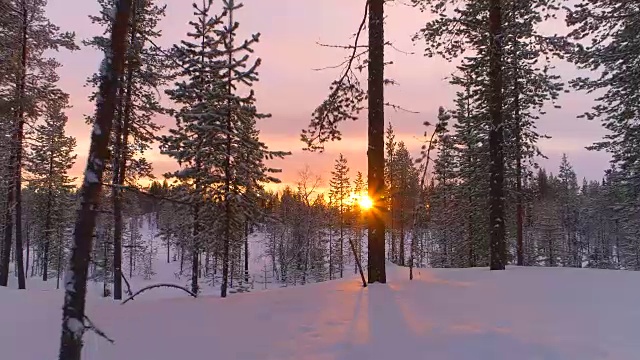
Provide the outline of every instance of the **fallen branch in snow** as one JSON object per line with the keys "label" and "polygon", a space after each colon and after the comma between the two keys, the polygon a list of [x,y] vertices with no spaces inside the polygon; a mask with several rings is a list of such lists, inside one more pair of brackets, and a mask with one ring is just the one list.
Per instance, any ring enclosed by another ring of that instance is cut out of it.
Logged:
{"label": "fallen branch in snow", "polygon": [[165,287],[175,288],[183,290],[191,296],[197,299],[197,295],[186,288],[178,285],[167,283],[159,283],[161,284],[156,284],[145,287],[141,289],[123,301],[122,301],[121,305],[123,305],[132,300],[138,295],[148,290],[156,288]]}
{"label": "fallen branch in snow", "polygon": [[133,294],[130,284],[126,278],[123,272],[121,272],[121,276],[125,283],[127,288],[127,292],[129,296],[132,296]]}
{"label": "fallen branch in snow", "polygon": [[84,318],[87,324],[87,325],[84,326],[84,331],[85,333],[88,329],[94,332],[99,336],[105,339],[112,344],[116,343],[115,342],[115,341],[107,336],[104,332],[94,325],[92,321],[90,320],[88,316],[85,315]]}
{"label": "fallen branch in snow", "polygon": [[351,238],[348,239],[348,240],[350,244],[357,266],[362,281],[363,287],[367,287],[367,283],[364,276],[362,268],[361,262],[356,251],[356,248]]}

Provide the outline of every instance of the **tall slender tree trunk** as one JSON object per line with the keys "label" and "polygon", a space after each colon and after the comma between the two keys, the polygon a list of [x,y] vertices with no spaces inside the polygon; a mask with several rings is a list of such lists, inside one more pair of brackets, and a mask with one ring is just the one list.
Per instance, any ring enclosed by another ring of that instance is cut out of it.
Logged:
{"label": "tall slender tree trunk", "polygon": [[399,251],[398,264],[401,266],[405,266],[405,252],[406,254],[405,245],[405,235],[404,212],[404,201],[402,201],[400,205],[400,212],[399,235]]}
{"label": "tall slender tree trunk", "polygon": [[245,233],[244,254],[244,272],[245,280],[248,284],[249,280],[249,239],[248,241],[249,235],[249,223],[247,219],[245,219]]}
{"label": "tall slender tree trunk", "polygon": [[82,339],[85,329],[85,309],[88,265],[90,261],[93,237],[100,198],[104,168],[109,156],[108,147],[111,134],[118,84],[122,72],[126,46],[126,37],[130,18],[131,0],[118,0],[112,30],[110,47],[106,52],[101,68],[101,80],[97,102],[96,119],[91,137],[91,143],[83,181],[80,191],[80,204],[76,220],[69,269],[65,276],[65,291],[59,360],[81,360]]}
{"label": "tall slender tree trunk", "polygon": [[56,289],[60,289],[60,283],[61,267],[62,259],[63,241],[62,234],[60,234],[60,230],[58,230],[57,235],[57,239],[58,237],[59,241],[57,249],[57,262],[56,267],[57,265],[56,285]]}
{"label": "tall slender tree trunk", "polygon": [[368,282],[373,283],[377,282],[386,283],[385,255],[385,228],[382,201],[384,190],[384,46],[384,0],[369,0],[369,54],[368,77],[368,194],[374,205],[371,212],[370,221],[368,225]]}
{"label": "tall slender tree trunk", "polygon": [[396,261],[396,253],[395,220],[395,195],[393,192],[393,175],[394,177],[393,168],[393,155],[391,155],[389,160],[389,186],[390,208],[390,250],[391,254],[390,256],[390,260],[395,263]]}
{"label": "tall slender tree trunk", "polygon": [[5,216],[5,236],[3,249],[2,274],[0,274],[0,286],[8,286],[9,266],[13,233],[13,224],[10,211],[15,208],[15,253],[15,265],[17,272],[19,289],[26,289],[25,278],[23,263],[22,224],[21,183],[22,153],[24,122],[24,108],[27,66],[28,16],[26,0],[21,0],[21,46],[20,71],[18,75],[16,91],[16,101],[18,105],[15,114],[15,123],[11,140],[12,147],[8,166],[11,171],[9,176],[13,180],[8,182]]}
{"label": "tall slender tree trunk", "polygon": [[[119,109],[115,122],[114,135],[115,140],[113,152],[113,176],[112,180],[111,197],[113,209],[113,221],[114,225],[113,232],[113,266],[114,280],[113,295],[115,300],[122,300],[122,247],[123,225],[121,193],[122,189],[118,187],[120,174],[119,159],[124,156],[121,145],[122,139],[122,130],[123,126],[121,112]],[[122,105],[122,100],[118,101],[120,108]],[[121,93],[119,98],[123,97]],[[134,250],[131,247],[130,251]]]}
{"label": "tall slender tree trunk", "polygon": [[[227,100],[228,112],[226,122],[226,155],[224,165],[224,171],[225,181],[224,185],[225,209],[225,231],[223,249],[223,261],[221,295],[223,298],[227,296],[227,292],[229,271],[229,263],[231,232],[231,222],[232,210],[230,201],[232,197],[230,196],[231,186],[231,152],[232,140],[231,136],[232,128],[232,123],[231,100]],[[230,68],[233,61],[233,55],[231,50],[233,47],[233,35],[231,32],[228,45],[229,49],[227,63]],[[227,95],[230,96],[232,92],[232,73],[229,68],[227,83]],[[233,10],[228,13],[229,19],[228,26],[230,32],[233,27]]]}
{"label": "tall slender tree trunk", "polygon": [[171,263],[170,262],[170,252],[171,236],[169,233],[167,236],[167,242],[166,246],[167,254],[166,261],[167,259],[167,264]]}
{"label": "tall slender tree trunk", "polygon": [[[516,177],[516,207],[517,229],[517,266],[524,266],[524,232],[523,228],[524,214],[523,204],[522,183],[522,172],[521,151],[517,150]],[[518,125],[516,145],[520,150],[520,139],[519,127]]]}
{"label": "tall slender tree trunk", "polygon": [[[524,265],[523,223],[524,219],[523,199],[522,186],[523,177],[522,170],[522,145],[521,122],[520,99],[519,64],[519,41],[516,37],[514,40],[514,53],[512,66],[514,73],[514,91],[514,115],[515,129],[516,175],[516,220],[517,224],[516,245],[516,259],[518,267]],[[517,10],[518,2],[514,1],[512,5],[513,23],[516,24],[518,11]]]}
{"label": "tall slender tree trunk", "polygon": [[340,247],[339,251],[340,259],[339,266],[340,278],[343,278],[344,262],[344,211],[342,201],[341,199],[340,210]]}
{"label": "tall slender tree trunk", "polygon": [[[124,108],[122,122],[118,121],[120,133],[116,135],[116,152],[119,156],[114,159],[114,185],[116,185],[113,191],[114,239],[114,299],[118,300],[122,300],[122,229],[123,225],[122,216],[122,186],[124,186],[127,171],[126,166],[128,158],[128,142],[130,127],[130,120],[132,109],[132,98],[134,62],[130,55],[126,64],[126,74],[125,78],[126,90],[124,96]],[[136,42],[138,21],[137,10],[139,0],[133,0],[132,5],[131,16],[132,20],[129,43],[131,47]]]}
{"label": "tall slender tree trunk", "polygon": [[[52,187],[50,182],[47,194],[47,203],[45,217],[45,237],[44,241],[43,262],[43,281],[48,281],[48,271],[49,257],[52,227],[51,214],[53,198]],[[50,158],[50,175],[52,172],[53,163]]]}
{"label": "tall slender tree trunk", "polygon": [[25,233],[26,237],[25,242],[26,240],[25,247],[26,251],[25,264],[25,274],[29,274],[30,258],[30,231],[29,222],[30,220],[27,216],[26,223],[26,229]]}
{"label": "tall slender tree trunk", "polygon": [[333,261],[333,233],[332,220],[330,220],[329,223],[329,280],[333,279],[334,266]]}
{"label": "tall slender tree trunk", "polygon": [[15,265],[17,269],[18,281],[18,289],[25,289],[26,287],[23,258],[23,244],[22,237],[23,237],[22,224],[22,165],[24,126],[25,121],[24,116],[25,110],[24,105],[26,85],[27,64],[28,18],[27,4],[26,0],[21,0],[22,12],[22,29],[21,33],[22,37],[21,52],[21,69],[19,85],[19,96],[17,117],[18,123],[16,148],[15,177],[14,185],[15,187],[15,219],[16,229],[15,233],[16,255],[16,261]]}
{"label": "tall slender tree trunk", "polygon": [[[193,235],[192,256],[191,263],[192,261],[191,282],[191,289],[194,294],[198,294],[199,288],[198,278],[199,266],[199,242],[198,237],[200,236],[199,231],[199,205],[195,205],[193,209],[194,215]],[[199,188],[197,184],[195,188]]]}
{"label": "tall slender tree trunk", "polygon": [[135,249],[137,245],[136,242],[132,218],[129,222],[130,239],[129,248],[129,278],[133,278]]}
{"label": "tall slender tree trunk", "polygon": [[503,149],[504,145],[502,108],[503,98],[502,89],[503,85],[502,78],[502,58],[503,44],[501,0],[490,0],[489,29],[491,39],[490,52],[490,67],[489,71],[490,87],[490,101],[489,105],[491,122],[491,129],[489,134],[490,172],[489,214],[490,236],[490,270],[504,270],[506,266],[506,254],[504,208],[504,157]]}
{"label": "tall slender tree trunk", "polygon": [[[51,241],[52,223],[53,192],[53,185],[52,181],[54,174],[54,151],[52,148],[49,152],[49,157],[48,161],[49,165],[48,170],[48,176],[49,178],[47,186],[47,200],[45,218],[45,239],[44,243],[43,266],[43,281],[48,281],[48,270],[50,246]],[[53,137],[50,137],[49,141],[53,141]]]}
{"label": "tall slender tree trunk", "polygon": [[[7,190],[5,206],[4,223],[4,238],[2,250],[2,256],[0,276],[0,286],[8,286],[9,266],[11,259],[11,250],[13,242],[13,222],[12,215],[13,211],[14,195],[13,177],[9,175],[9,181],[7,181]],[[11,168],[13,163],[15,162],[15,153],[12,148],[10,151],[9,167]],[[11,144],[15,144],[14,140]],[[14,128],[14,135],[16,130]]]}

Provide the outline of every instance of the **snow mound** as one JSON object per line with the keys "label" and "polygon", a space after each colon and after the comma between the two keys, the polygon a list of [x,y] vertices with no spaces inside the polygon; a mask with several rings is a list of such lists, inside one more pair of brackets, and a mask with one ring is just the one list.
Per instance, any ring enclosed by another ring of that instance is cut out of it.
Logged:
{"label": "snow mound", "polygon": [[[483,269],[435,270],[418,269],[415,281],[409,281],[406,269],[388,265],[388,285],[376,284],[363,289],[356,278],[297,287],[234,295],[226,299],[214,297],[140,300],[121,305],[102,299],[89,299],[88,314],[96,325],[117,342],[113,346],[92,334],[86,336],[84,359],[95,360],[146,359],[152,360],[199,359],[331,359],[358,360],[393,359],[399,356],[416,359],[618,359],[640,359],[640,343],[636,340],[640,329],[640,274],[631,272],[577,269],[511,268],[502,272],[493,272]],[[59,339],[61,292],[0,290],[0,344],[4,357],[16,360],[37,360],[56,357]]]}

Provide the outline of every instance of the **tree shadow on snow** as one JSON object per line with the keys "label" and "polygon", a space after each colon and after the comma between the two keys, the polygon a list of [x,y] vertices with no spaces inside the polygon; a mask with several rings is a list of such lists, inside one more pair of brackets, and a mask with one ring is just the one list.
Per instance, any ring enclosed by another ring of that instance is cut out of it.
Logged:
{"label": "tree shadow on snow", "polygon": [[[457,360],[464,359],[483,360],[542,359],[555,360],[571,358],[566,354],[561,353],[560,349],[544,344],[527,342],[519,339],[507,329],[475,324],[432,324],[417,319],[425,316],[416,317],[402,298],[403,293],[397,291],[388,285],[373,284],[359,294],[355,305],[354,316],[345,334],[345,341],[335,346],[336,359],[345,360],[360,360],[393,359],[403,355],[418,359],[452,359]],[[360,328],[363,320],[368,322],[366,332],[366,340],[355,342],[356,337],[362,337]],[[418,310],[426,312],[433,311],[437,313],[438,309],[423,308]]]}

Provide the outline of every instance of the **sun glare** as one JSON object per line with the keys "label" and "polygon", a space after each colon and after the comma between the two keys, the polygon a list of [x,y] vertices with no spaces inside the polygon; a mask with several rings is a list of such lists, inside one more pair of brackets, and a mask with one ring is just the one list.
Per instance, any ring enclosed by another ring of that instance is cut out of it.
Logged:
{"label": "sun glare", "polygon": [[358,202],[360,207],[363,209],[368,210],[372,208],[373,206],[373,202],[369,196],[365,195],[364,195],[362,196],[361,196]]}

